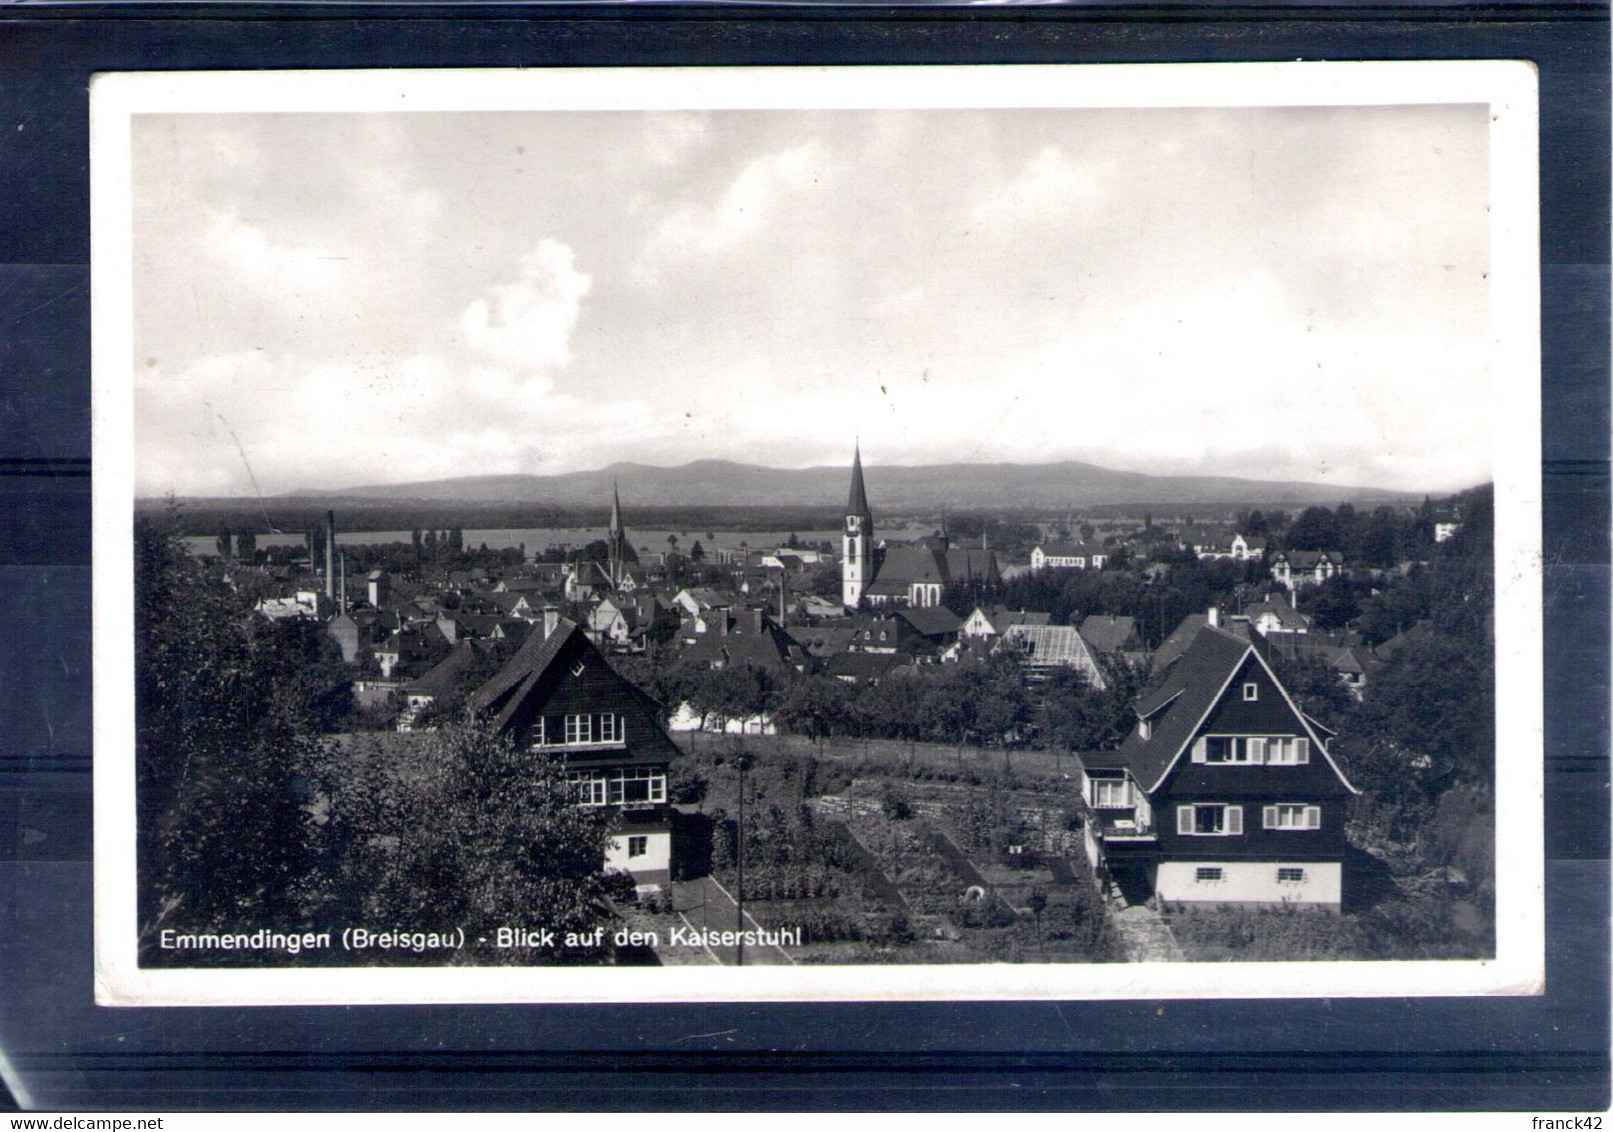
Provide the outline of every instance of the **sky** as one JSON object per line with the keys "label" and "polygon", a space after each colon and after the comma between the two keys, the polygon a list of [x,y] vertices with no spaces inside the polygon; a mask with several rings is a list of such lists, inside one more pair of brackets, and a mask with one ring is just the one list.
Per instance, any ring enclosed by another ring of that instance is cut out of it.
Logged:
{"label": "sky", "polygon": [[868,464],[1081,460],[1137,472],[1218,474],[1438,492],[1479,484],[1491,476],[1488,145],[1485,106],[1351,108],[233,114],[143,114],[133,123],[133,248],[137,494],[246,495],[486,474],[568,472],[628,460],[663,466],[716,457],[784,467],[847,464],[857,440]]}

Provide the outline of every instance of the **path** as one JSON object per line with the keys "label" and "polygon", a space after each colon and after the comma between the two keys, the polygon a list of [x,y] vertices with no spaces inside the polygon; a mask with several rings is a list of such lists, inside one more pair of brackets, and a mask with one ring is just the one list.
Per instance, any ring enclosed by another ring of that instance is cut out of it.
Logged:
{"label": "path", "polygon": [[1120,935],[1128,960],[1132,962],[1178,962],[1183,960],[1183,954],[1168,926],[1157,912],[1143,904],[1134,904],[1122,908],[1110,907],[1109,914]]}
{"label": "path", "polygon": [[[713,878],[708,876],[673,885],[673,908],[682,920],[694,929],[708,928],[717,931],[735,931],[738,927],[738,907],[731,895]],[[747,966],[794,965],[795,961],[780,947],[771,944],[745,946],[742,963]],[[707,946],[706,952],[712,960],[726,966],[738,965],[738,945],[729,947]],[[747,912],[744,917],[744,930],[760,930],[760,926]]]}

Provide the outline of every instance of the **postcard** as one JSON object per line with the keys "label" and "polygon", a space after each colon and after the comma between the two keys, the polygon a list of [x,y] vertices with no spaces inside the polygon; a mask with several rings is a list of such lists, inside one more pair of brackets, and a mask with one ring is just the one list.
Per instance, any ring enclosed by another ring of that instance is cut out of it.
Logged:
{"label": "postcard", "polygon": [[1536,81],[1526,62],[1465,62],[101,74],[92,86],[96,996],[102,1004],[797,1001],[1533,994],[1544,979],[1539,274]]}

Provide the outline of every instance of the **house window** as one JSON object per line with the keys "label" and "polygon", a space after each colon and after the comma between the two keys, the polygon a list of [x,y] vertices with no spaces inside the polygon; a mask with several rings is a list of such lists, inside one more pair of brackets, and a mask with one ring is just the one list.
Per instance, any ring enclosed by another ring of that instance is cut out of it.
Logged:
{"label": "house window", "polygon": [[1151,736],[1152,729],[1150,720],[1144,719],[1140,719],[1138,725],[1138,729],[1139,737],[1143,740],[1148,740]]}
{"label": "house window", "polygon": [[592,806],[601,806],[607,804],[608,786],[607,779],[602,775],[582,774],[568,776],[575,792],[575,797],[578,804]]}
{"label": "house window", "polygon": [[1242,697],[1244,701],[1257,701],[1259,697],[1259,691],[1258,684],[1253,682],[1245,682],[1242,688]]}
{"label": "house window", "polygon": [[1215,804],[1191,804],[1178,806],[1177,831],[1179,835],[1198,836],[1234,836],[1243,834],[1243,807],[1239,805]]}
{"label": "house window", "polygon": [[660,803],[666,801],[666,772],[645,768],[632,768],[612,773],[610,784],[609,801],[613,804],[635,805]]}
{"label": "house window", "polygon": [[585,744],[592,741],[592,716],[585,714],[572,714],[565,717],[566,741],[567,745]]}
{"label": "house window", "polygon": [[1093,806],[1099,808],[1129,808],[1131,804],[1127,780],[1122,779],[1093,779]]}
{"label": "house window", "polygon": [[599,716],[599,741],[605,743],[613,743],[622,741],[622,733],[620,717],[612,713],[607,713]]}
{"label": "house window", "polygon": [[1308,764],[1309,758],[1309,741],[1305,738],[1291,738],[1272,738],[1267,741],[1267,762],[1271,764],[1288,765]]}
{"label": "house window", "polygon": [[1279,883],[1302,884],[1305,880],[1305,869],[1298,867],[1278,867],[1277,872],[1277,879]]}
{"label": "house window", "polygon": [[628,836],[627,843],[628,857],[633,858],[646,856],[648,851],[648,837],[643,835]]}
{"label": "house window", "polygon": [[571,667],[571,672],[573,676],[582,676],[586,666],[584,660],[577,660]]}
{"label": "house window", "polygon": [[579,804],[595,806],[649,804],[663,803],[666,799],[666,779],[664,771],[640,768],[607,772],[580,773],[569,776]]}
{"label": "house window", "polygon": [[1220,882],[1224,880],[1224,869],[1220,867],[1198,867],[1195,872],[1195,880],[1200,883],[1209,883]]}
{"label": "house window", "polygon": [[1263,826],[1267,829],[1319,829],[1321,825],[1321,808],[1296,802],[1263,806]]}
{"label": "house window", "polygon": [[1260,763],[1264,760],[1266,752],[1266,741],[1264,737],[1224,736],[1209,736],[1203,742],[1203,757],[1201,761],[1209,763],[1234,764]]}

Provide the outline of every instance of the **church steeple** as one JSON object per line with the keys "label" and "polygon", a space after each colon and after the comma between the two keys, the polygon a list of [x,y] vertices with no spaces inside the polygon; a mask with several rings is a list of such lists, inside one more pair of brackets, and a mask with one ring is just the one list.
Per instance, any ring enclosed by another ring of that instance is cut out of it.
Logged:
{"label": "church steeple", "polygon": [[625,532],[622,520],[618,484],[613,478],[613,500],[607,535],[607,542],[609,557],[608,566],[612,588],[619,588],[625,572]]}
{"label": "church steeple", "polygon": [[860,456],[860,441],[854,450],[854,458],[843,538],[842,579],[842,598],[844,607],[854,610],[859,607],[867,587],[873,580],[872,542],[873,522],[867,498]]}
{"label": "church steeple", "polygon": [[854,459],[850,491],[847,508],[847,514],[871,519],[871,513],[867,499],[860,456],[860,440],[854,451]]}

